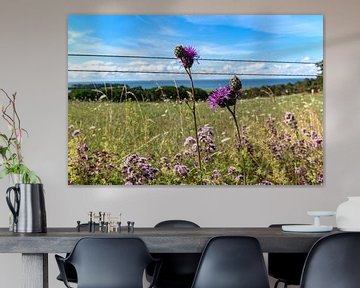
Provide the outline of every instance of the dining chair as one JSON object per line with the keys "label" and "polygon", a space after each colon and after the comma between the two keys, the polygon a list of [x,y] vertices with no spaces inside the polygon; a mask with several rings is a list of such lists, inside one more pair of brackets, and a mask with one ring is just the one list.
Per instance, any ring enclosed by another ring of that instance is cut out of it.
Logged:
{"label": "dining chair", "polygon": [[[159,253],[155,254],[151,254],[155,257],[162,260],[162,266],[160,271],[156,282],[154,287],[159,288],[190,288],[192,284],[196,271],[201,255],[200,253]],[[196,229],[201,227],[195,223],[187,220],[168,220],[157,223],[155,226],[155,229],[161,229],[168,228],[172,229],[181,228],[192,228]],[[153,268],[151,265],[147,270],[147,279],[150,280],[153,274]]]}
{"label": "dining chair", "polygon": [[[64,268],[65,272],[68,282],[75,283],[77,283],[77,274],[75,269],[74,266],[69,263],[65,262],[64,264]],[[89,224],[87,223],[83,223],[79,225],[81,229],[89,229]],[[63,279],[60,273],[56,278],[58,280],[63,282]],[[95,229],[97,229],[99,228],[99,224],[97,223],[95,223]],[[67,258],[69,255],[69,253],[67,253],[66,256]]]}
{"label": "dining chair", "polygon": [[[160,267],[160,262],[152,258],[144,242],[138,238],[106,238],[108,237],[94,238],[88,237],[79,240],[68,257],[64,258],[58,255],[55,256],[61,276],[66,287],[70,287],[65,270],[65,263],[69,263],[74,266],[77,274],[77,288],[92,288],[96,287],[107,288],[143,288],[143,275],[146,267],[150,264],[156,262],[159,264],[155,266],[154,282]],[[152,282],[149,287],[154,287]]]}
{"label": "dining chair", "polygon": [[211,239],[208,243],[203,252],[195,277],[192,288],[269,288],[269,283],[265,264],[260,245],[256,238],[245,236],[220,236]]}
{"label": "dining chair", "polygon": [[360,275],[359,271],[360,263],[360,232],[347,232],[345,233],[338,233],[323,237],[314,244],[310,251],[305,264],[301,280],[300,288],[356,288],[360,287]]}
{"label": "dining chair", "polygon": [[[300,285],[300,281],[302,272],[307,255],[307,253],[268,253],[268,275],[278,280],[274,283],[274,288],[277,288],[280,283],[283,283],[284,287],[285,288],[289,285]],[[287,224],[273,224],[268,227],[271,228],[281,228],[282,225],[289,225]]]}

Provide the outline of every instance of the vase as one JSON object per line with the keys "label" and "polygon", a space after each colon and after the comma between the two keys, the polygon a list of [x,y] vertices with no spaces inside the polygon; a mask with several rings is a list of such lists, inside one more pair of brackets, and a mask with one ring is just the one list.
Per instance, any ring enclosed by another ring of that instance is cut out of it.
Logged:
{"label": "vase", "polygon": [[8,188],[6,192],[6,200],[10,210],[13,215],[13,232],[28,233],[43,233],[47,232],[45,203],[44,193],[42,184],[17,184]]}
{"label": "vase", "polygon": [[337,209],[336,214],[336,223],[338,228],[343,231],[360,231],[360,196],[355,196],[353,197],[348,197],[348,200],[340,204]]}

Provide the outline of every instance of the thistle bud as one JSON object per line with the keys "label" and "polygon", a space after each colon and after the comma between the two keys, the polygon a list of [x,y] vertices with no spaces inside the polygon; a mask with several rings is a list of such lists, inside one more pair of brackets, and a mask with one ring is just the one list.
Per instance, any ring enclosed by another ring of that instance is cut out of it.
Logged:
{"label": "thistle bud", "polygon": [[174,50],[174,53],[177,58],[180,58],[184,57],[184,50],[183,46],[179,45],[177,45]]}
{"label": "thistle bud", "polygon": [[242,84],[240,79],[235,75],[234,75],[230,81],[229,86],[230,84],[230,89],[233,91],[240,91],[238,90],[242,89]]}

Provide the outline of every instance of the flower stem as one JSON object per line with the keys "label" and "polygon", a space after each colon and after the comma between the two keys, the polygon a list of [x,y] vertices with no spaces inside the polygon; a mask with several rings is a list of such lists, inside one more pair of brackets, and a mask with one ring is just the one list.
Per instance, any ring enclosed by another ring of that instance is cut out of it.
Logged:
{"label": "flower stem", "polygon": [[[239,127],[235,111],[236,109],[236,102],[234,105],[234,110],[231,110],[229,106],[226,106],[229,111],[231,114],[234,120],[235,126],[236,126],[238,142],[239,146],[237,147],[240,147],[241,140],[241,136]],[[238,148],[239,150],[241,149],[239,148]]]}
{"label": "flower stem", "polygon": [[229,106],[226,106],[228,110],[231,114],[234,120],[235,126],[236,126],[238,142],[237,149],[239,152],[241,156],[242,166],[242,171],[244,174],[244,183],[246,186],[247,180],[247,176],[246,165],[245,161],[244,156],[241,152],[240,146],[241,144],[241,137],[240,130],[237,119],[236,114],[236,102],[235,102],[233,111],[231,110]]}
{"label": "flower stem", "polygon": [[198,163],[200,171],[201,178],[202,180],[202,167],[201,158],[200,147],[200,143],[198,135],[197,115],[196,114],[196,105],[195,92],[194,85],[192,77],[190,68],[186,68],[188,69],[185,69],[189,77],[191,85],[191,95],[192,105],[191,109],[193,117],[194,123],[195,136],[197,147]]}

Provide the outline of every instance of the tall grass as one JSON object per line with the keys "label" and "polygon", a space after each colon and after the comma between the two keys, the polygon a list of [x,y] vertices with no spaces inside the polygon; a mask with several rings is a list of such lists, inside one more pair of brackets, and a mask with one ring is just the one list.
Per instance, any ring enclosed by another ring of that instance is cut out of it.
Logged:
{"label": "tall grass", "polygon": [[[210,109],[207,102],[197,102],[197,111],[199,127],[207,126],[215,131],[214,141],[216,145],[216,151],[207,155],[212,159],[203,165],[205,178],[201,181],[195,167],[193,155],[184,146],[184,140],[194,132],[191,112],[186,105],[175,101],[153,102],[141,102],[131,101],[115,103],[105,101],[91,102],[83,102],[69,101],[68,111],[69,135],[69,183],[74,184],[122,184],[126,182],[123,169],[125,159],[135,153],[146,158],[149,164],[159,170],[154,178],[145,183],[150,184],[243,184],[241,177],[244,172],[239,163],[241,157],[246,160],[246,170],[250,175],[246,184],[268,183],[288,185],[295,184],[317,184],[322,176],[323,150],[321,144],[316,147],[310,133],[316,133],[318,140],[323,137],[323,94],[298,94],[289,96],[277,97],[276,101],[266,98],[243,100],[238,101],[237,117],[243,126],[244,137],[242,145],[246,148],[241,156],[236,148],[235,132],[231,117],[226,109]],[[293,112],[299,127],[296,132],[284,123],[285,112]],[[267,124],[269,117],[274,118],[278,135],[284,134],[286,139],[272,135]],[[280,145],[282,141],[288,142],[282,152],[281,159],[271,149],[272,145]],[[181,164],[189,168],[189,173],[184,176],[174,172],[175,166]],[[80,134],[74,138],[70,134],[76,129],[80,129]],[[297,151],[301,145],[308,150],[309,154]],[[300,168],[306,169],[306,175],[296,172]],[[108,153],[99,160],[96,153]],[[82,152],[81,145],[86,145]],[[306,144],[301,144],[302,139]]]}

